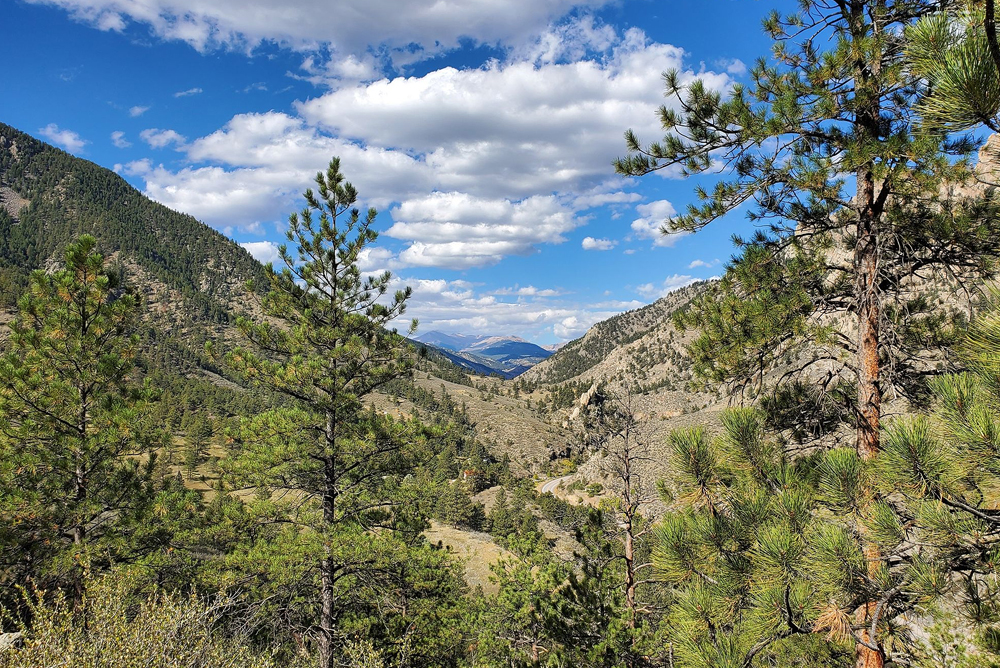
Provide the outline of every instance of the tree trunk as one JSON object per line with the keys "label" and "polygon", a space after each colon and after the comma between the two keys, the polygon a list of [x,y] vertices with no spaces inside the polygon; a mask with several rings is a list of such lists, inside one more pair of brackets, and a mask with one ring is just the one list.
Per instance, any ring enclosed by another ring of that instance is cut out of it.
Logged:
{"label": "tree trunk", "polygon": [[83,605],[85,572],[87,564],[84,553],[87,536],[86,515],[84,508],[88,495],[88,488],[86,472],[86,449],[89,424],[88,401],[88,395],[86,387],[79,387],[81,401],[76,428],[79,440],[78,449],[75,454],[74,489],[74,502],[75,514],[72,532],[73,541],[76,558],[75,574],[73,578],[74,596],[74,608],[79,609]]}
{"label": "tree trunk", "polygon": [[[337,567],[328,551],[320,563],[321,583],[321,598],[319,652],[319,668],[334,668],[334,636],[336,598],[334,588],[334,581]],[[330,410],[326,416],[325,435],[327,447],[324,464],[325,487],[323,497],[324,528],[330,530],[336,522],[337,480],[336,463],[337,459],[334,447],[336,442],[336,416]]]}
{"label": "tree trunk", "polygon": [[[84,595],[84,585],[86,562],[84,553],[86,538],[86,528],[83,517],[78,513],[75,519],[75,525],[72,530],[72,534],[76,558],[75,573],[73,577],[73,597],[75,609],[79,609],[83,605]],[[75,473],[75,489],[74,500],[78,511],[82,509],[87,497],[87,486],[81,459],[78,455]]]}
{"label": "tree trunk", "polygon": [[[854,260],[855,279],[854,296],[858,327],[857,338],[857,401],[858,417],[856,447],[859,456],[867,460],[879,452],[879,425],[881,402],[879,345],[880,298],[878,280],[880,247],[879,236],[883,205],[881,195],[877,197],[873,162],[870,158],[855,168],[856,187],[855,208],[857,216],[856,241]],[[880,57],[873,58],[857,46],[875,37],[882,29],[877,23],[869,24],[866,9],[877,14],[884,10],[885,0],[872,3],[855,0],[844,7],[851,37],[856,49],[854,102],[856,107],[854,129],[860,149],[882,143],[881,129],[882,63]]]}
{"label": "tree trunk", "polygon": [[995,0],[986,0],[985,7],[985,29],[989,50],[992,58],[997,69],[1000,70],[1000,44],[998,42],[995,13]]}
{"label": "tree trunk", "polygon": [[632,518],[627,516],[626,521],[625,544],[624,555],[626,567],[626,602],[629,614],[628,625],[633,630],[636,626],[636,581],[634,547],[633,527]]}
{"label": "tree trunk", "polygon": [[[878,455],[880,448],[880,417],[881,401],[879,343],[879,296],[875,288],[878,266],[878,242],[873,223],[874,215],[867,215],[871,210],[865,207],[858,225],[858,235],[855,262],[857,273],[856,293],[858,300],[858,419],[856,443],[857,454],[864,461],[870,460]],[[883,668],[885,657],[881,651],[875,651],[859,642],[856,647],[856,668]],[[870,601],[857,610],[857,621],[867,626],[861,633],[862,640],[874,642],[867,629],[869,616],[876,605]],[[859,174],[859,199],[874,192],[871,171],[867,170],[863,175]],[[870,571],[878,562],[878,548],[869,544],[866,548]]]}
{"label": "tree trunk", "polygon": [[[880,452],[880,416],[882,395],[879,351],[881,306],[878,279],[880,252],[880,227],[883,206],[881,196],[876,196],[874,165],[870,160],[859,165],[855,172],[857,187],[855,205],[858,218],[854,260],[855,280],[854,292],[857,320],[857,418],[856,451],[859,457],[867,462]],[[854,0],[850,5],[849,27],[858,58],[855,64],[855,102],[857,106],[854,128],[860,148],[882,143],[881,128],[882,63],[881,56],[873,58],[858,47],[883,29],[875,21],[868,23],[866,8],[875,16],[885,9],[885,0],[873,3],[877,8],[859,0]],[[856,646],[856,668],[883,668],[885,659],[882,649],[876,651],[859,642]],[[869,617],[876,606],[874,602],[867,602],[856,611],[858,622],[865,625],[860,638],[880,648],[877,638],[869,636]],[[878,547],[866,541],[864,549],[870,571],[878,564]]]}
{"label": "tree trunk", "polygon": [[875,220],[876,214],[873,209],[874,193],[874,183],[871,169],[867,168],[858,174],[858,202],[861,208],[857,229],[857,236],[854,262],[856,274],[855,295],[857,302],[857,338],[858,376],[857,391],[858,415],[856,449],[859,456],[866,460],[875,456],[880,449],[879,436],[881,401],[879,342],[880,303],[877,288],[878,258],[878,239]]}
{"label": "tree trunk", "polygon": [[325,557],[320,564],[321,578],[321,612],[319,640],[319,668],[334,668],[334,646],[333,637],[334,609],[335,601],[333,584],[334,566],[331,559]]}
{"label": "tree trunk", "polygon": [[[885,660],[884,654],[880,651],[875,651],[858,642],[856,649],[856,657],[855,668],[883,668]],[[865,629],[861,631],[861,638],[867,642],[871,642],[872,640],[867,629],[870,622],[869,616],[877,605],[873,602],[870,602],[858,609],[856,618],[857,622],[865,624]]]}

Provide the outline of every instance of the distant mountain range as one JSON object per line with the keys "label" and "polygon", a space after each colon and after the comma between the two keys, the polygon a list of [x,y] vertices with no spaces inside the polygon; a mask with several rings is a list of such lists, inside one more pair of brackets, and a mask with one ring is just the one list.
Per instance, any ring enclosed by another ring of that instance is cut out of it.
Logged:
{"label": "distant mountain range", "polygon": [[434,349],[454,363],[478,374],[496,374],[508,378],[513,378],[552,355],[554,351],[517,337],[502,336],[451,334],[434,331],[430,331],[414,337],[414,341]]}

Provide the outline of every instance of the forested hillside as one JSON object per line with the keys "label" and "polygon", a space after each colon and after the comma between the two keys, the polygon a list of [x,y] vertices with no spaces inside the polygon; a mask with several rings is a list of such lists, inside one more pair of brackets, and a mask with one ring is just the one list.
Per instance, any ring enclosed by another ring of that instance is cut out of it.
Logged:
{"label": "forested hillside", "polygon": [[[664,233],[695,232],[724,220],[743,230],[719,279],[690,285],[640,309],[606,320],[517,378],[472,374],[450,351],[412,343],[417,323],[405,327],[414,291],[362,268],[378,240],[376,209],[360,210],[358,193],[334,156],[290,219],[279,268],[268,269],[208,227],[149,201],[113,174],[0,125],[0,302],[5,306],[0,351],[0,668],[45,666],[411,668],[961,668],[1000,666],[1000,298],[1000,136],[980,137],[982,127],[1000,132],[1000,56],[994,2],[801,1],[797,14],[772,13],[763,24],[774,50],[725,91],[673,70],[661,77],[668,101],[657,116],[664,136],[651,140],[628,131],[615,170],[636,179],[661,171],[693,181],[695,203],[664,223]],[[537,355],[524,341],[486,339],[498,358]],[[435,342],[458,347],[464,338],[434,335]]]}
{"label": "forested hillside", "polygon": [[25,287],[29,273],[56,258],[67,243],[86,233],[95,236],[106,255],[120,254],[119,261],[128,271],[131,264],[142,271],[144,281],[157,281],[180,296],[182,303],[164,307],[181,309],[192,319],[229,323],[246,280],[264,281],[263,267],[238,245],[192,217],[178,213],[148,199],[119,176],[102,167],[70,155],[0,123],[0,282],[7,307]]}

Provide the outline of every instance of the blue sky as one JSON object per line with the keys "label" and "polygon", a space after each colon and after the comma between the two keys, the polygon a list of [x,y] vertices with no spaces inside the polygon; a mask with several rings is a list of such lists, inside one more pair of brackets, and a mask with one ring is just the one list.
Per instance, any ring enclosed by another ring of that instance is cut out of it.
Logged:
{"label": "blue sky", "polygon": [[692,201],[695,183],[660,174],[629,180],[615,175],[610,162],[625,151],[621,133],[632,127],[645,140],[659,138],[655,109],[663,101],[660,72],[672,67],[721,89],[746,78],[746,65],[770,51],[759,22],[770,9],[791,9],[790,0],[509,0],[505,3],[461,0],[6,0],[0,30],[0,120],[116,171],[153,199],[205,221],[243,244],[263,262],[273,258],[289,212],[302,207],[301,193],[335,154],[367,205],[379,208],[379,242],[364,259],[364,270],[389,269],[415,292],[407,315],[420,319],[420,331],[517,335],[544,344],[576,338],[595,322],[651,301],[673,287],[715,275],[732,252],[730,236],[746,224],[737,214],[694,235],[662,237],[658,225]]}

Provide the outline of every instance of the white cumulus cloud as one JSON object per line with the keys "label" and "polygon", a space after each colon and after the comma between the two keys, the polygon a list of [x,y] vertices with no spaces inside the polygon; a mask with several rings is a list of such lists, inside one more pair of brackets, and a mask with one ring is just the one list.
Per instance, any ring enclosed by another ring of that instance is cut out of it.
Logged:
{"label": "white cumulus cloud", "polygon": [[[632,127],[642,136],[658,136],[656,109],[662,100],[660,71],[683,67],[683,51],[677,47],[650,42],[643,32],[632,28],[620,37],[606,57],[563,63],[539,63],[523,60],[494,63],[478,69],[441,68],[420,77],[397,77],[339,89],[296,105],[303,119],[332,133],[371,146],[391,147],[419,156],[433,171],[442,189],[459,190],[481,195],[519,198],[541,193],[562,192],[595,195],[591,189],[609,181],[608,157],[623,153],[622,129]],[[728,86],[728,75],[707,73],[702,75],[712,87]],[[683,78],[693,78],[695,73],[688,71]]]}
{"label": "white cumulus cloud", "polygon": [[[638,28],[616,34],[585,20],[578,29],[560,37],[606,50],[572,62],[533,54],[472,69],[441,68],[422,75],[348,84],[296,105],[297,114],[275,112],[239,114],[217,131],[182,144],[183,138],[154,135],[161,147],[173,143],[190,162],[179,170],[150,166],[143,175],[148,196],[222,228],[233,225],[245,229],[280,220],[302,205],[299,196],[334,154],[342,158],[342,171],[357,188],[365,203],[388,211],[393,221],[386,233],[406,244],[396,257],[399,266],[427,266],[465,269],[495,264],[507,256],[531,254],[544,245],[563,243],[568,232],[586,223],[580,212],[596,206],[620,206],[620,213],[641,198],[610,172],[609,159],[624,152],[620,133],[630,126],[645,137],[660,134],[655,111],[662,101],[660,71],[685,66],[682,49],[652,41]],[[660,245],[672,244],[655,233],[668,201],[636,205],[642,218],[633,225],[633,232]],[[336,76],[368,76],[371,71],[361,58]],[[713,87],[723,89],[730,83],[728,74],[697,73]],[[692,80],[696,75],[688,68],[681,77]]]}
{"label": "white cumulus cloud", "polygon": [[593,237],[588,236],[583,239],[581,244],[583,249],[588,251],[592,250],[601,251],[607,251],[612,249],[616,246],[618,242],[614,240],[602,238],[598,239]]}
{"label": "white cumulus cloud", "polygon": [[137,117],[141,116],[151,108],[148,106],[141,106],[137,105],[133,106],[128,110],[131,117]]}
{"label": "white cumulus cloud", "polygon": [[244,248],[256,259],[263,264],[272,263],[276,268],[280,268],[283,264],[280,259],[278,245],[269,241],[258,241],[256,242],[248,242],[239,244]]}
{"label": "white cumulus cloud", "polygon": [[202,51],[218,47],[251,49],[265,40],[300,49],[315,49],[323,44],[340,53],[365,53],[369,47],[385,46],[397,58],[415,60],[458,47],[463,38],[479,44],[521,44],[525,35],[540,35],[551,22],[577,7],[600,6],[608,0],[509,0],[505,2],[483,2],[479,0],[409,0],[402,2],[391,0],[340,0],[334,7],[324,0],[287,0],[277,3],[272,0],[29,0],[63,8],[74,18],[104,30],[121,30],[130,22],[143,24],[161,39],[183,41]]}
{"label": "white cumulus cloud", "polygon": [[81,151],[88,142],[80,137],[76,132],[66,129],[60,129],[56,123],[51,123],[38,130],[39,134],[50,142],[65,149],[66,151],[74,153]]}
{"label": "white cumulus cloud", "polygon": [[485,198],[457,192],[439,193],[408,199],[391,212],[395,222],[385,234],[413,243],[400,256],[409,265],[446,267],[459,269],[494,264],[507,255],[526,255],[532,253],[537,245],[543,243],[560,243],[565,240],[562,235],[580,224],[573,214],[554,196],[535,196],[515,203],[509,200]]}
{"label": "white cumulus cloud", "polygon": [[165,129],[151,128],[140,131],[140,137],[152,148],[156,149],[163,148],[171,144],[182,145],[186,142],[186,138],[175,131],[171,129]]}
{"label": "white cumulus cloud", "polygon": [[653,246],[670,247],[681,237],[688,233],[682,232],[673,232],[665,234],[661,231],[670,218],[676,215],[676,211],[671,203],[666,200],[659,200],[650,203],[637,205],[636,210],[641,217],[632,222],[631,229],[638,238],[653,240]]}

